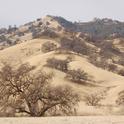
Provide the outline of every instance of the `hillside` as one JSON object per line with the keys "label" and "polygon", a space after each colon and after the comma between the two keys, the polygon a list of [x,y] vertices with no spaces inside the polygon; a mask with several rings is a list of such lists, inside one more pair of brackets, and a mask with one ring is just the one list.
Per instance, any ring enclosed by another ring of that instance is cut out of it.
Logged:
{"label": "hillside", "polygon": [[[47,16],[38,20],[26,24],[17,28],[5,29],[0,29],[0,37],[1,39],[0,44],[1,48],[0,53],[0,69],[4,63],[8,63],[14,67],[17,67],[22,64],[26,63],[30,63],[30,65],[36,66],[35,73],[39,70],[43,70],[47,73],[53,71],[54,75],[52,82],[52,86],[56,86],[61,85],[61,86],[68,85],[72,87],[74,91],[78,93],[81,99],[78,106],[76,115],[119,115],[123,114],[122,106],[118,106],[116,102],[119,96],[119,93],[124,90],[124,58],[124,42],[123,33],[119,35],[115,38],[111,38],[108,36],[112,35],[115,30],[110,28],[111,27],[115,28],[119,25],[124,25],[123,23],[106,19],[102,20],[95,20],[95,22],[90,22],[85,24],[81,23],[72,23],[60,17]],[[85,72],[88,77],[82,81],[77,81],[68,79],[67,76],[68,72],[74,70],[81,71]],[[91,30],[98,24],[105,27],[105,30],[100,31],[100,33],[105,32],[105,37],[99,38],[99,43],[96,39],[96,43],[92,38],[88,36],[93,33],[93,37],[97,36],[102,34],[95,35]],[[54,64],[53,67],[47,66],[49,58],[50,59],[60,62],[67,62],[68,66],[67,70],[61,70],[61,68],[56,68]],[[88,99],[85,99],[93,95],[94,99],[100,98],[104,95],[104,98],[100,99],[100,105],[93,105],[87,103]],[[105,38],[107,33],[108,40]],[[104,31],[107,30],[108,32]]]}
{"label": "hillside", "polygon": [[[90,84],[92,85],[86,85],[76,84],[67,80],[64,79],[65,75],[66,74],[62,72],[55,69],[47,68],[43,66],[46,64],[46,59],[54,57],[64,59],[69,54],[56,54],[56,52],[52,51],[53,52],[43,53],[41,50],[41,46],[44,42],[48,41],[52,42],[56,42],[57,41],[46,39],[35,39],[30,41],[13,46],[0,51],[0,60],[7,61],[7,62],[12,64],[15,65],[23,63],[28,62],[32,65],[36,65],[38,69],[43,67],[44,71],[45,70],[54,72],[55,76],[53,82],[54,85],[66,85],[66,84],[71,86],[81,95],[82,99],[84,95],[92,93],[96,93],[98,94],[103,91],[105,90],[109,90],[107,92],[106,98],[103,102],[106,107],[105,106],[106,110],[104,112],[104,109],[102,107],[98,109],[98,108],[87,107],[87,109],[85,108],[86,106],[83,100],[81,101],[79,105],[79,114],[84,115],[90,114],[92,115],[97,114],[95,115],[103,114],[101,115],[109,114],[107,108],[108,108],[107,105],[110,105],[115,106],[115,101],[118,95],[118,93],[122,91],[124,86],[123,81],[124,81],[124,77],[118,75],[113,73],[99,68],[88,62],[87,58],[86,56],[82,56],[74,55],[75,60],[70,63],[70,68],[75,69],[81,68],[91,76],[92,76],[94,81],[92,82],[91,80]],[[94,71],[95,69],[95,73]],[[94,82],[95,80],[95,84]]]}

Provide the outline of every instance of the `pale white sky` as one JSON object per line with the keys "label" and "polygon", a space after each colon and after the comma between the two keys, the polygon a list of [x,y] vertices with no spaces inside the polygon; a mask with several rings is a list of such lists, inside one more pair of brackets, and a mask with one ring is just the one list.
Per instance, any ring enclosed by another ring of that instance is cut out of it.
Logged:
{"label": "pale white sky", "polygon": [[15,25],[20,25],[46,15],[52,15],[61,16],[69,20],[74,21],[89,21],[93,19],[94,17],[103,18],[107,17],[108,18],[116,19],[122,21],[124,21],[124,0],[0,0],[0,27],[9,26],[7,25],[12,25],[17,24]]}

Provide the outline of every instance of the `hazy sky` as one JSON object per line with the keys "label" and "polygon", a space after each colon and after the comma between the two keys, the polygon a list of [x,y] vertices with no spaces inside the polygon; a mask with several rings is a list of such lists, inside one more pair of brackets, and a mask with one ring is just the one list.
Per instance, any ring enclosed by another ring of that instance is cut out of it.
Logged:
{"label": "hazy sky", "polygon": [[10,25],[14,25],[14,24],[18,25],[23,24],[26,22],[28,22],[43,16],[49,14],[49,15],[53,15],[62,16],[69,20],[74,21],[87,21],[91,20],[95,17],[101,18],[105,18],[105,17],[119,20],[124,21],[124,0],[0,0],[0,27],[2,27]]}

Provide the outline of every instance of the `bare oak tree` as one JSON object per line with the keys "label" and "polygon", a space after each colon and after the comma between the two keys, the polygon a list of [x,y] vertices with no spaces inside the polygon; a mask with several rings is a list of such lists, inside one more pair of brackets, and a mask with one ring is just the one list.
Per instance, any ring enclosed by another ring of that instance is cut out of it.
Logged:
{"label": "bare oak tree", "polygon": [[4,65],[1,70],[0,73],[0,115],[3,111],[6,114],[3,116],[7,116],[6,113],[8,107],[11,107],[13,111],[11,111],[9,116],[16,116],[17,112],[19,114],[24,114],[24,112],[27,116],[38,117],[42,116],[55,115],[71,115],[74,111],[75,108],[79,101],[79,96],[75,93],[73,91],[70,87],[67,86],[63,87],[59,86],[55,87],[51,86],[50,82],[53,76],[53,74],[52,73],[48,74],[44,72],[40,71],[34,74],[32,70],[36,67],[33,67],[28,64],[22,64],[22,65],[17,68],[18,69],[14,69],[9,65]]}
{"label": "bare oak tree", "polygon": [[92,94],[85,96],[85,100],[84,98],[85,103],[89,106],[95,106],[99,105],[100,101],[104,98],[100,96],[98,96],[95,94]]}
{"label": "bare oak tree", "polygon": [[88,94],[84,96],[84,100],[86,104],[86,105],[91,106],[96,106],[100,105],[102,100],[105,99],[105,98],[107,91],[102,91],[104,92],[100,92]]}

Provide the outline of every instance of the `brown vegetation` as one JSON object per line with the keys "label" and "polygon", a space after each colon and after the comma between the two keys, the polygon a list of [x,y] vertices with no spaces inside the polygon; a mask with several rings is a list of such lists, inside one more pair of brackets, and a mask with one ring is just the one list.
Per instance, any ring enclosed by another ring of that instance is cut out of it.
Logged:
{"label": "brown vegetation", "polygon": [[118,74],[122,76],[124,76],[124,69],[120,70]]}
{"label": "brown vegetation", "polygon": [[50,68],[54,68],[60,70],[64,72],[67,72],[68,70],[68,64],[70,61],[70,57],[68,60],[68,58],[64,60],[53,58],[51,58],[47,60],[47,66],[52,67]]}
{"label": "brown vegetation", "polygon": [[49,52],[57,49],[57,45],[53,43],[49,42],[47,42],[43,44],[41,49],[42,49],[43,52]]}
{"label": "brown vegetation", "polygon": [[[37,73],[33,74],[33,72],[30,72],[35,68],[27,64],[23,64],[16,69],[14,69],[9,65],[5,64],[2,68],[0,72],[0,116],[16,116],[17,112],[19,114],[24,114],[24,113],[28,116],[35,116],[40,117],[38,116],[58,115],[69,115],[73,114],[75,106],[78,104],[79,100],[79,96],[75,93],[73,91],[70,87],[67,86],[63,87],[60,86],[54,87],[51,86],[50,82],[53,76],[53,73],[47,74],[44,72],[40,71]],[[12,108],[10,112],[8,108]]]}
{"label": "brown vegetation", "polygon": [[62,38],[60,42],[61,48],[61,49],[68,50],[72,51],[78,54],[88,55],[96,51],[94,50],[96,49],[89,48],[89,46],[85,45],[87,44],[78,38],[73,36],[72,35],[72,39],[64,38]]}
{"label": "brown vegetation", "polygon": [[88,74],[83,71],[84,70],[78,69],[76,70],[69,70],[67,73],[66,78],[75,82],[79,83],[83,83],[87,81],[88,79]]}
{"label": "brown vegetation", "polygon": [[96,106],[100,105],[101,100],[105,99],[105,98],[104,94],[100,93],[90,93],[92,94],[85,95],[84,98],[85,103],[89,106]]}

